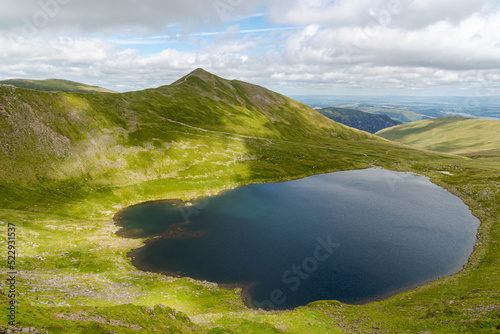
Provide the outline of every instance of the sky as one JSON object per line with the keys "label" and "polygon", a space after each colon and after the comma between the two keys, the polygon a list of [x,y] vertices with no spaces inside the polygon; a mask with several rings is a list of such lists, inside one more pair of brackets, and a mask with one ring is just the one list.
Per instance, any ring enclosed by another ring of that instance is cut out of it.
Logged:
{"label": "sky", "polygon": [[286,95],[397,95],[420,96],[500,96],[500,0],[203,0],[0,0],[0,80],[13,78],[36,79],[58,78],[81,82],[123,92],[167,85],[199,67],[224,78],[241,80],[260,85]]}

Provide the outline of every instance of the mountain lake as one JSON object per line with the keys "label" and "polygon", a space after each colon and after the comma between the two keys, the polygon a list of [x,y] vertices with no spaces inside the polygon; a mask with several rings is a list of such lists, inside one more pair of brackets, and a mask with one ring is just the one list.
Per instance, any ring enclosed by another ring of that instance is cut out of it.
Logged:
{"label": "mountain lake", "polygon": [[475,243],[479,221],[460,199],[422,176],[376,168],[347,171],[316,175],[288,182],[246,185],[213,196],[190,201],[168,200],[144,203],[126,208],[115,215],[114,219],[120,230],[116,233],[123,238],[147,238],[144,246],[129,253],[133,264],[139,269],[218,283],[223,287],[240,287],[246,304],[254,308],[271,309],[289,309],[319,300],[336,300],[346,303],[360,303],[389,296],[461,270],[467,262]]}

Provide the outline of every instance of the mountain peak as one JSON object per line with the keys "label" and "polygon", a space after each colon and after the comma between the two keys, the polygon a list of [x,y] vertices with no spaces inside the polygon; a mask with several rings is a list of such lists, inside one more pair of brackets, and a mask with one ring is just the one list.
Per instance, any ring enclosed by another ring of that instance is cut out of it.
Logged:
{"label": "mountain peak", "polygon": [[201,68],[198,68],[171,84],[173,85],[177,85],[181,84],[185,82],[190,78],[192,77],[196,77],[204,81],[213,81],[218,78],[220,79],[220,78],[213,74]]}
{"label": "mountain peak", "polygon": [[202,68],[198,68],[196,69],[189,74],[194,75],[198,75],[196,76],[205,75],[211,75],[212,77],[213,73],[212,75],[211,73],[207,71]]}
{"label": "mountain peak", "polygon": [[197,68],[189,74],[187,75],[190,76],[195,76],[201,79],[206,80],[212,80],[219,77],[201,68]]}

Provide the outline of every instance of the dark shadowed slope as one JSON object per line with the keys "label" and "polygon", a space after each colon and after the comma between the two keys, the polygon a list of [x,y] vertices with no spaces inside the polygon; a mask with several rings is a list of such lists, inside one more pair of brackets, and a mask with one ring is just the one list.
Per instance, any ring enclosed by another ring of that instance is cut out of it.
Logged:
{"label": "dark shadowed slope", "polygon": [[376,132],[386,128],[401,124],[401,122],[393,120],[389,116],[373,114],[361,111],[360,110],[329,107],[330,108],[319,109],[318,111],[325,116],[335,121],[351,127],[371,133],[376,133]]}

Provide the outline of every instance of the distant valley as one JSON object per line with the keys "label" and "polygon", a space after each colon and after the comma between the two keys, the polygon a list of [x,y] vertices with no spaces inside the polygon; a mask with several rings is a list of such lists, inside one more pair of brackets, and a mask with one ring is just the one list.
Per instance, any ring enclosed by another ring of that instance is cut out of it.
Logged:
{"label": "distant valley", "polygon": [[355,109],[375,114],[384,114],[402,123],[405,123],[434,118],[454,116],[454,115],[475,118],[495,119],[500,120],[500,98],[492,96],[486,97],[429,97],[387,96],[349,96],[304,95],[292,97],[314,108],[321,108],[334,107]]}
{"label": "distant valley", "polygon": [[392,119],[388,116],[384,114],[374,114],[352,109],[329,107],[330,108],[316,109],[323,115],[335,121],[351,127],[371,133],[375,133],[383,129],[397,125],[402,123]]}

